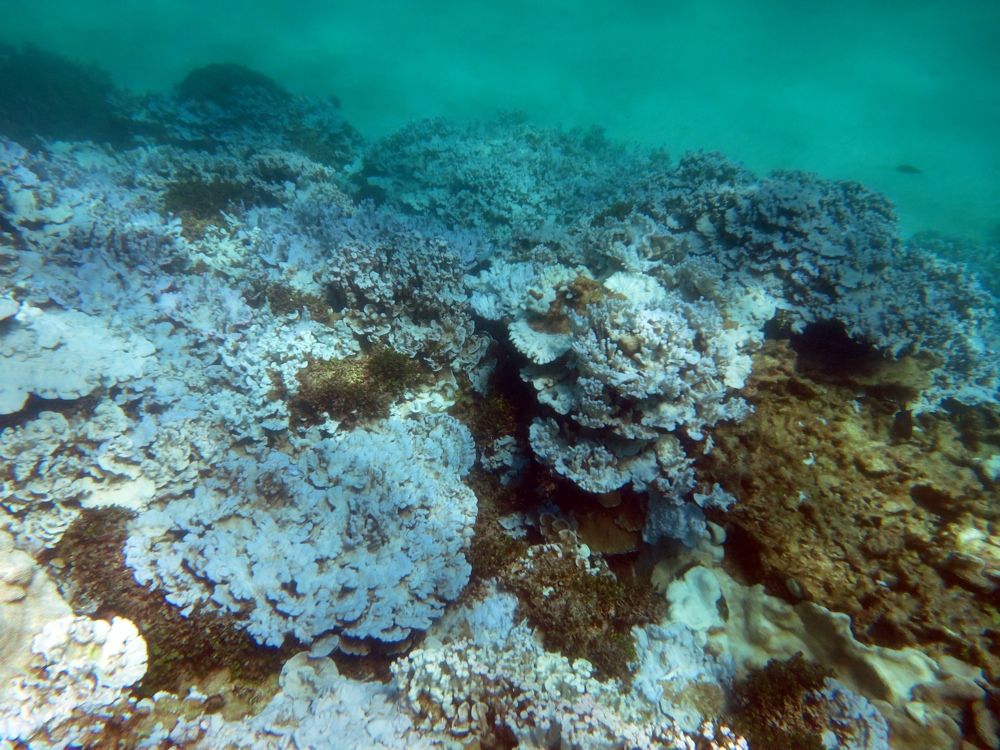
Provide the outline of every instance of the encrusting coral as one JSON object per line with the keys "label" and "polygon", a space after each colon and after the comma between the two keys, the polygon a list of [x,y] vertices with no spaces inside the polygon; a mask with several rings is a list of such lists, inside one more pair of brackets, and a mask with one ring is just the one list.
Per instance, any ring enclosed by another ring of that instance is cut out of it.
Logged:
{"label": "encrusting coral", "polygon": [[995,680],[1000,671],[995,645],[1000,634],[995,596],[1000,584],[1000,550],[989,531],[997,521],[991,482],[978,467],[999,448],[996,414],[986,410],[986,428],[974,443],[965,436],[961,421],[967,409],[918,417],[906,439],[892,437],[902,405],[895,397],[906,384],[898,379],[907,373],[883,363],[884,374],[802,372],[802,362],[785,342],[770,343],[758,356],[754,373],[744,393],[756,409],[742,424],[718,426],[713,432],[714,451],[700,462],[703,475],[721,483],[740,499],[728,512],[715,516],[729,527],[727,549],[734,566],[791,601],[810,600],[851,615],[855,632],[862,641],[896,647],[918,645],[932,654],[949,654],[982,667]]}

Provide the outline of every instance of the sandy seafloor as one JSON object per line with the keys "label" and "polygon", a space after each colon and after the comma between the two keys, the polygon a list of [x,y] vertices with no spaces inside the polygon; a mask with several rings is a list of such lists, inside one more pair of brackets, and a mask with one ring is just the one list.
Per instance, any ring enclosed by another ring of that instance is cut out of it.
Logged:
{"label": "sandy seafloor", "polygon": [[998,746],[1000,417],[995,283],[989,245],[928,232],[901,239],[891,203],[866,187],[799,172],[755,173],[720,152],[676,154],[621,145],[596,129],[556,130],[513,115],[482,121],[418,120],[380,138],[364,138],[335,101],[297,96],[264,75],[234,64],[199,67],[163,93],[135,96],[47,52],[5,49],[0,64],[10,102],[0,126],[0,747],[251,748],[989,748]]}

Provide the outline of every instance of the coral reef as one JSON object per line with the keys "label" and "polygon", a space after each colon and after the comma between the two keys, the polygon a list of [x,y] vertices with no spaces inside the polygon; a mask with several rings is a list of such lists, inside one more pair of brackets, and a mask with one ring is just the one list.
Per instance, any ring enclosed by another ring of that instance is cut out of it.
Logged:
{"label": "coral reef", "polygon": [[108,724],[128,722],[135,709],[135,699],[129,696],[129,688],[140,680],[146,670],[146,647],[132,622],[116,617],[110,622],[70,616],[49,622],[32,640],[33,660],[27,672],[6,689],[0,715],[0,738],[38,748],[54,748],[90,746],[97,742]]}
{"label": "coral reef", "polygon": [[284,453],[269,450],[260,461],[236,460],[200,485],[192,495],[139,515],[126,545],[126,559],[140,582],[165,589],[167,600],[186,611],[202,603],[245,618],[247,631],[262,644],[280,646],[289,635],[307,644],[333,630],[353,638],[398,641],[427,626],[463,588],[471,572],[464,556],[475,515],[475,496],[460,481],[475,459],[471,435],[452,418],[440,415],[409,421],[389,420],[376,430],[357,429],[338,437],[313,442],[297,465]]}
{"label": "coral reef", "polygon": [[[37,52],[1,48],[0,66],[24,117],[0,113],[0,745],[43,747],[445,747],[742,750],[784,746],[882,750],[933,747],[997,747],[1000,558],[994,497],[1000,478],[996,299],[963,262],[969,251],[927,236],[902,243],[888,201],[863,187],[790,171],[760,177],[716,154],[688,154],[672,165],[662,153],[613,145],[599,133],[542,129],[514,117],[464,125],[426,120],[368,145],[332,101],[300,98],[263,74],[229,63],[196,69],[170,92],[127,98],[98,76]],[[27,84],[51,78],[81,89],[61,104]]]}
{"label": "coral reef", "polygon": [[704,472],[740,498],[725,516],[731,558],[751,579],[765,582],[771,592],[797,600],[815,601],[850,615],[859,640],[895,647],[918,645],[933,655],[949,654],[982,667],[995,679],[999,669],[994,644],[998,636],[995,594],[1000,573],[998,549],[989,529],[996,523],[993,483],[977,468],[997,451],[997,432],[981,434],[978,449],[965,444],[956,417],[947,412],[919,417],[907,440],[893,440],[891,434],[901,405],[886,396],[902,374],[891,367],[851,382],[816,381],[796,367],[796,356],[786,343],[773,343],[761,352],[745,394],[755,408],[753,416],[738,425],[720,426],[712,433],[716,449],[703,460]]}
{"label": "coral reef", "polygon": [[512,115],[494,121],[461,126],[439,119],[416,122],[372,146],[366,152],[362,168],[355,178],[359,195],[394,205],[414,214],[434,216],[449,226],[480,230],[501,244],[549,226],[569,222],[599,205],[610,203],[623,194],[622,176],[643,174],[665,162],[662,154],[644,155],[612,144],[600,131],[564,133],[539,129]]}

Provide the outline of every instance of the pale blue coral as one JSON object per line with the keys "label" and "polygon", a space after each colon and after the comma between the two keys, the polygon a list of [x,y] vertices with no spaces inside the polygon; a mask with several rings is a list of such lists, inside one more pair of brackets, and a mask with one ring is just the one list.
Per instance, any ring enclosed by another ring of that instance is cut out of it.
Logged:
{"label": "pale blue coral", "polygon": [[325,439],[295,458],[272,449],[251,460],[232,456],[188,498],[179,498],[138,517],[126,548],[126,559],[140,581],[163,589],[169,600],[187,610],[199,602],[213,601],[221,610],[247,614],[245,628],[260,642],[278,646],[288,635],[306,643],[328,632],[389,641],[400,641],[416,629],[425,629],[462,590],[471,572],[465,557],[476,512],[475,495],[460,481],[475,459],[470,433],[452,418],[441,415],[403,421],[389,420],[376,429],[360,429]]}

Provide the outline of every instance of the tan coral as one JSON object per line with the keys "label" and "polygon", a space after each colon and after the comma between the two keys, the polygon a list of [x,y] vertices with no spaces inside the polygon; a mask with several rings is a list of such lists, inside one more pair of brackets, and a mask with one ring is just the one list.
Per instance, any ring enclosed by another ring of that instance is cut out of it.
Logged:
{"label": "tan coral", "polygon": [[[995,531],[998,513],[988,483],[977,469],[989,453],[991,436],[977,442],[972,429],[977,420],[964,412],[923,415],[915,421],[909,437],[893,437],[899,396],[898,367],[881,382],[875,373],[860,381],[825,382],[803,374],[789,345],[771,342],[755,357],[755,370],[743,394],[755,407],[756,413],[738,425],[721,425],[713,432],[714,451],[701,462],[702,478],[717,481],[740,499],[728,514],[715,519],[728,525],[728,563],[786,600],[808,600],[849,615],[860,642],[893,647],[917,646],[936,658],[947,654],[981,666],[994,681],[1000,674],[1000,658],[994,645],[1000,637],[1000,612],[987,594],[995,590],[1000,547]],[[996,415],[979,418],[979,423],[996,424]]]}
{"label": "tan coral", "polygon": [[71,614],[71,609],[61,596],[52,580],[28,554],[14,548],[13,536],[0,529],[0,697],[11,679],[24,672],[32,658],[30,646],[33,637],[49,622]]}

